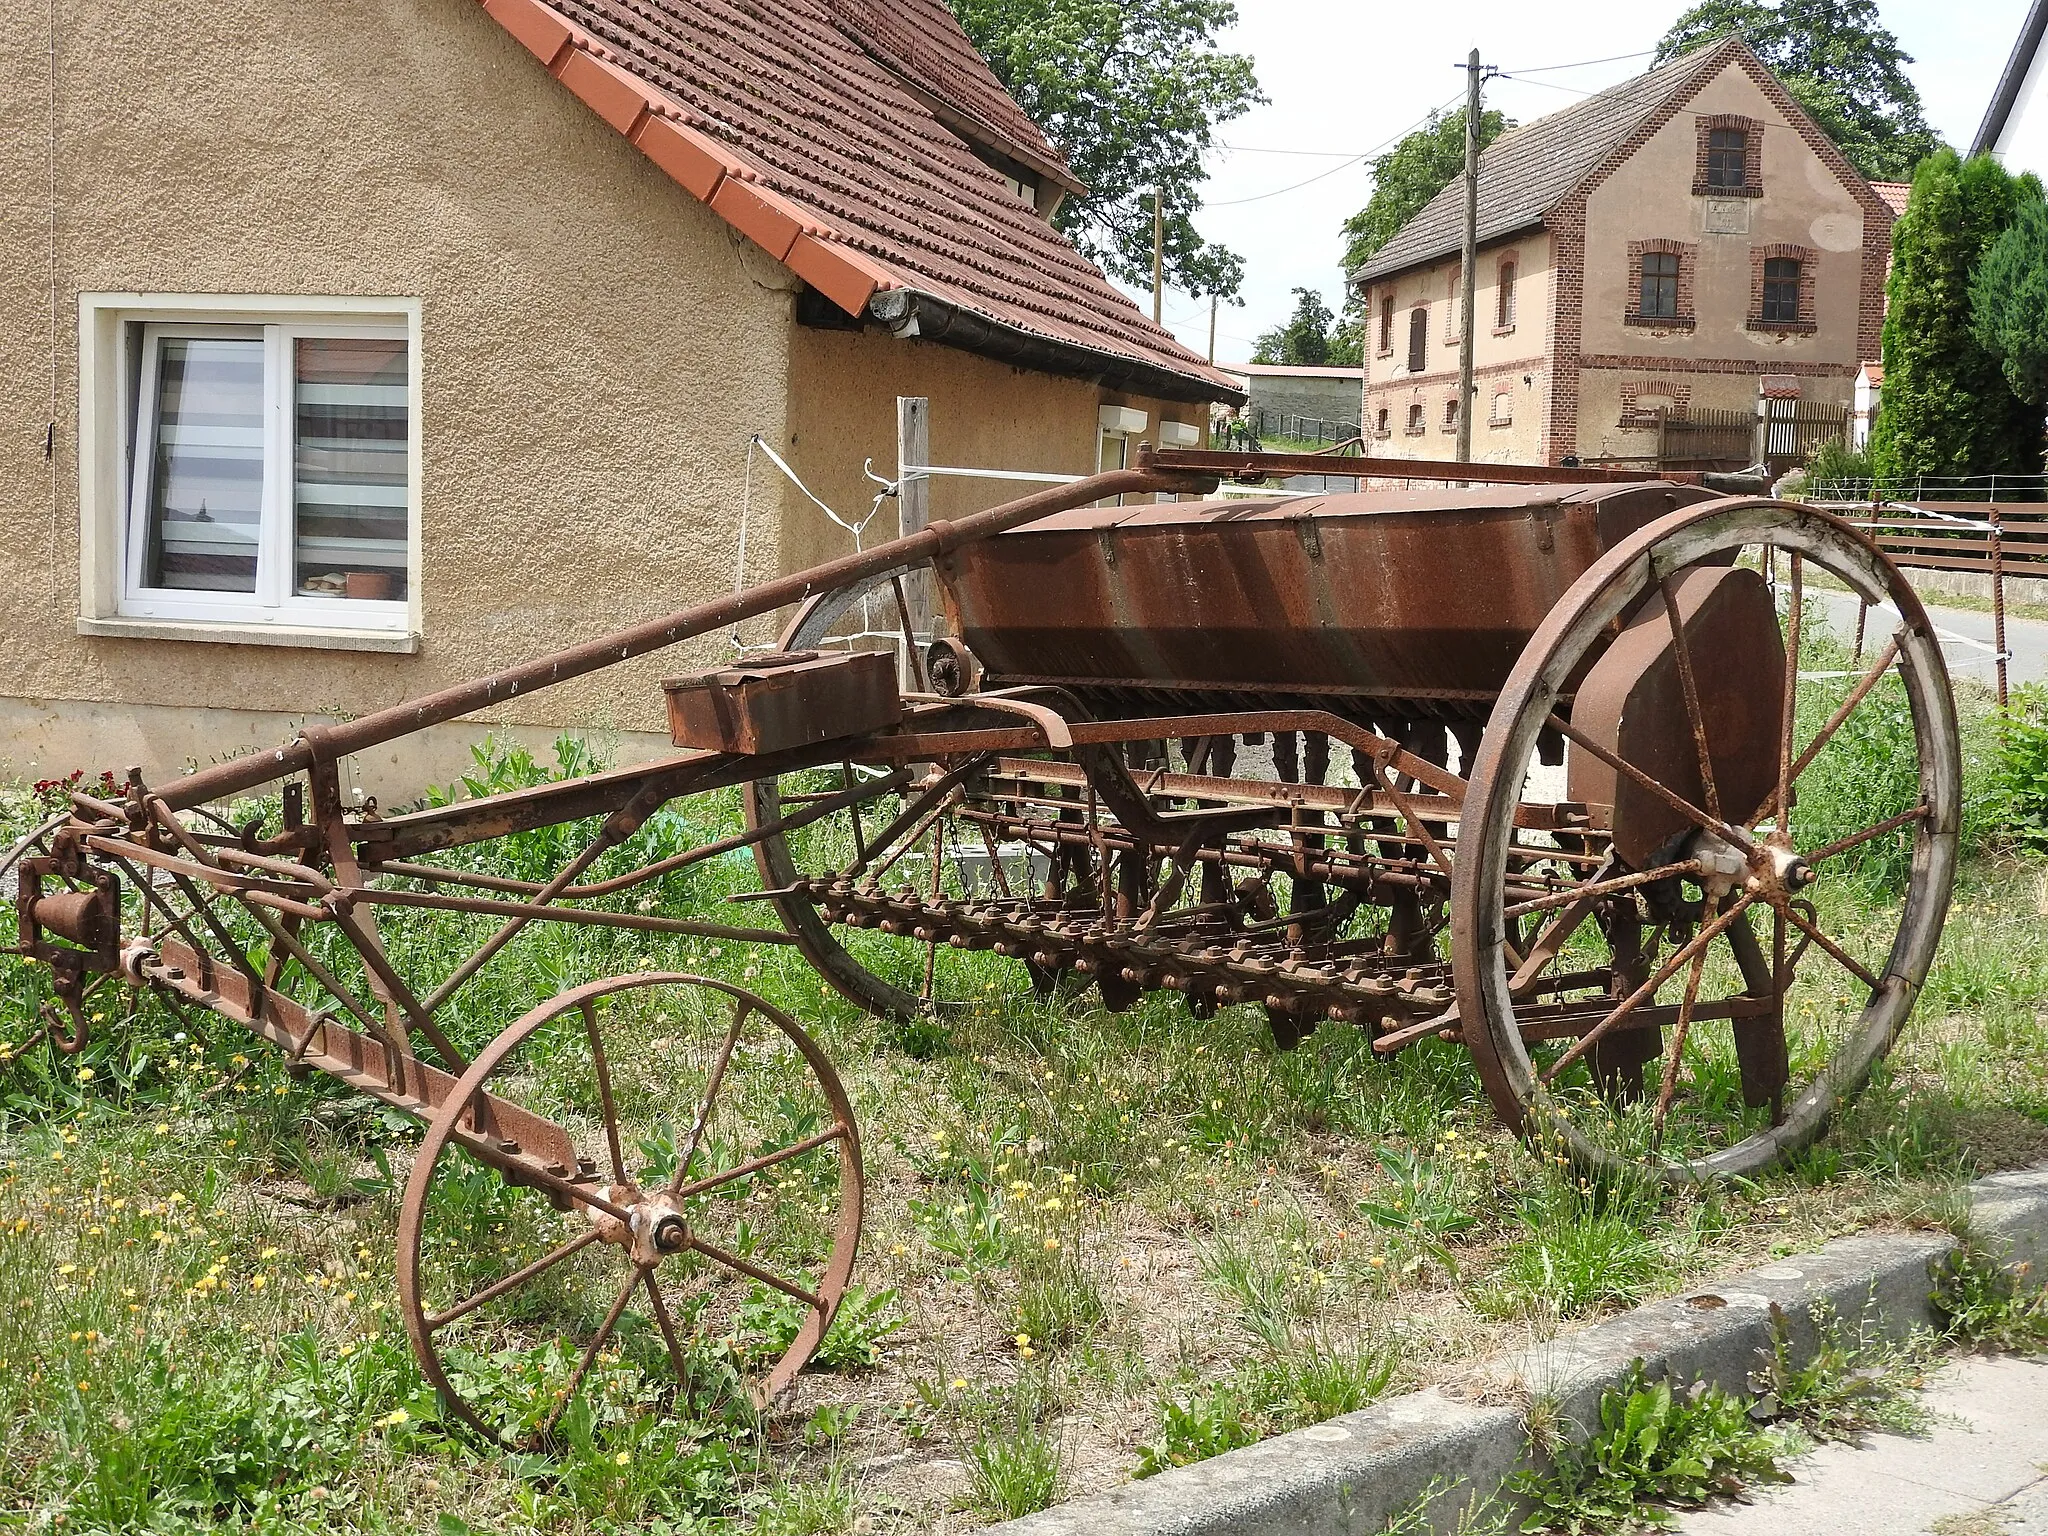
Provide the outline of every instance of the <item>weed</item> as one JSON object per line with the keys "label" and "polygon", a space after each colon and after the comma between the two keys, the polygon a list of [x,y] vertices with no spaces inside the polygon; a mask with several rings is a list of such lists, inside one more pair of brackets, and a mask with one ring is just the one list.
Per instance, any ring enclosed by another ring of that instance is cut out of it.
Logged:
{"label": "weed", "polygon": [[2009,1268],[1968,1241],[1945,1256],[1937,1267],[1932,1302],[1948,1336],[1978,1348],[2029,1353],[2048,1347],[2048,1291],[2030,1284],[2030,1266],[2025,1263]]}
{"label": "weed", "polygon": [[1748,1411],[1758,1421],[1789,1420],[1815,1439],[1846,1439],[1873,1429],[1910,1434],[1925,1427],[1928,1413],[1910,1393],[1924,1384],[1932,1339],[1920,1336],[1901,1345],[1851,1336],[1840,1318],[1823,1302],[1816,1307],[1813,1319],[1815,1346],[1805,1364],[1793,1364],[1789,1320],[1780,1306],[1771,1303],[1772,1344],[1760,1369],[1751,1376],[1750,1390],[1757,1394]]}
{"label": "weed", "polygon": [[[857,1370],[872,1368],[882,1359],[882,1341],[904,1324],[896,1311],[897,1293],[893,1288],[872,1292],[857,1284],[846,1287],[830,1327],[812,1358],[816,1365],[826,1369]],[[787,1350],[811,1312],[805,1304],[770,1293],[757,1285],[741,1309],[736,1335],[755,1341],[761,1356],[772,1359]]]}
{"label": "weed", "polygon": [[1509,1488],[1535,1505],[1522,1527],[1523,1531],[1604,1532],[1671,1523],[1668,1506],[1696,1507],[1714,1493],[1732,1493],[1746,1481],[1783,1479],[1776,1460],[1783,1451],[1779,1439],[1754,1425],[1740,1400],[1704,1383],[1676,1391],[1668,1378],[1648,1383],[1638,1361],[1622,1383],[1602,1394],[1599,1429],[1582,1444],[1563,1442],[1554,1449],[1549,1471],[1522,1471],[1510,1477]]}
{"label": "weed", "polygon": [[1168,1401],[1162,1407],[1161,1434],[1157,1441],[1141,1446],[1134,1477],[1147,1478],[1171,1467],[1187,1465],[1255,1443],[1261,1436],[1247,1423],[1233,1389],[1223,1385],[1190,1397]]}
{"label": "weed", "polygon": [[996,1520],[1019,1518],[1046,1508],[1056,1501],[1063,1473],[1063,1456],[1057,1439],[1035,1424],[1016,1424],[979,1435],[966,1449],[976,1507]]}

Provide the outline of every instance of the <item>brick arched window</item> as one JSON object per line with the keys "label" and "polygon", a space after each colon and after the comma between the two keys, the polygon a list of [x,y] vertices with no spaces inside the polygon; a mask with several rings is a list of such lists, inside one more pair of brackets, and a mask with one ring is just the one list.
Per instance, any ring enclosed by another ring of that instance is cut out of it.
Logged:
{"label": "brick arched window", "polygon": [[1516,315],[1516,282],[1518,274],[1518,263],[1515,257],[1507,257],[1500,262],[1497,274],[1497,286],[1495,330],[1503,332],[1514,328]]}
{"label": "brick arched window", "polygon": [[1427,359],[1428,310],[1426,305],[1417,305],[1410,313],[1407,365],[1409,373],[1420,373],[1424,371]]}

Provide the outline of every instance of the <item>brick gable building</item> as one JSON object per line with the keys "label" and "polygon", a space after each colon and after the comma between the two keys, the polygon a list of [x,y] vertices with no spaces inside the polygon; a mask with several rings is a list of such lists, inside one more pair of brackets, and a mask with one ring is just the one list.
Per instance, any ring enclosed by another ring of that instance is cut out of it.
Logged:
{"label": "brick gable building", "polygon": [[[1740,39],[1730,37],[1500,137],[1481,157],[1473,455],[1479,461],[1556,463],[1567,457],[1650,461],[1659,452],[1659,422],[1715,411],[1754,411],[1762,380],[1847,411],[1860,364],[1877,353],[1894,213]],[[1457,423],[1463,185],[1452,184],[1352,276],[1369,311],[1364,425],[1371,452],[1395,457],[1452,458]]]}

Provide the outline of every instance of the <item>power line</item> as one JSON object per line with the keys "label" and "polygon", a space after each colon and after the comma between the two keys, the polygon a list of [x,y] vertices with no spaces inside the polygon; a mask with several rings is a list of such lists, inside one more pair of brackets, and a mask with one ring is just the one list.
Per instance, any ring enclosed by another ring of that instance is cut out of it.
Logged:
{"label": "power line", "polygon": [[1555,65],[1530,67],[1503,71],[1508,74],[1524,74],[1556,72],[1652,56],[1656,50],[1643,50],[1638,52]]}
{"label": "power line", "polygon": [[1218,140],[1216,147],[1234,153],[1251,153],[1334,158],[1363,158],[1360,152],[1257,147],[1234,145]]}
{"label": "power line", "polygon": [[1463,98],[1463,92],[1432,109],[1421,118],[1369,150],[1353,156],[1340,163],[1302,181],[1278,189],[1244,198],[1204,202],[1204,208],[1239,206],[1286,194],[1320,181],[1373,157],[1427,124],[1430,119],[1459,104]]}

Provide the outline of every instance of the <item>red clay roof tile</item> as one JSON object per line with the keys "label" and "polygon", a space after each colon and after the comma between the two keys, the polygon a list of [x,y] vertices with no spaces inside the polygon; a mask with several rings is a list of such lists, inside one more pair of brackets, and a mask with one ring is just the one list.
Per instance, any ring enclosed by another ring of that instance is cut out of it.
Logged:
{"label": "red clay roof tile", "polygon": [[[804,280],[851,313],[879,288],[909,288],[1038,340],[1173,375],[1199,396],[1242,398],[1236,384],[1157,327],[948,127],[867,47],[835,22],[833,11],[850,0],[555,0],[487,0],[487,10],[616,124],[628,105],[607,95],[624,73],[646,89],[654,115],[641,118],[635,140],[666,172],[782,260],[803,232]],[[1002,88],[964,63],[973,50],[938,0],[907,0],[932,42],[893,67],[932,67],[934,80],[922,88],[1011,136],[1022,132],[992,97]],[[578,57],[613,67],[600,73],[547,48],[560,24]],[[723,163],[717,178],[705,160]]]}

